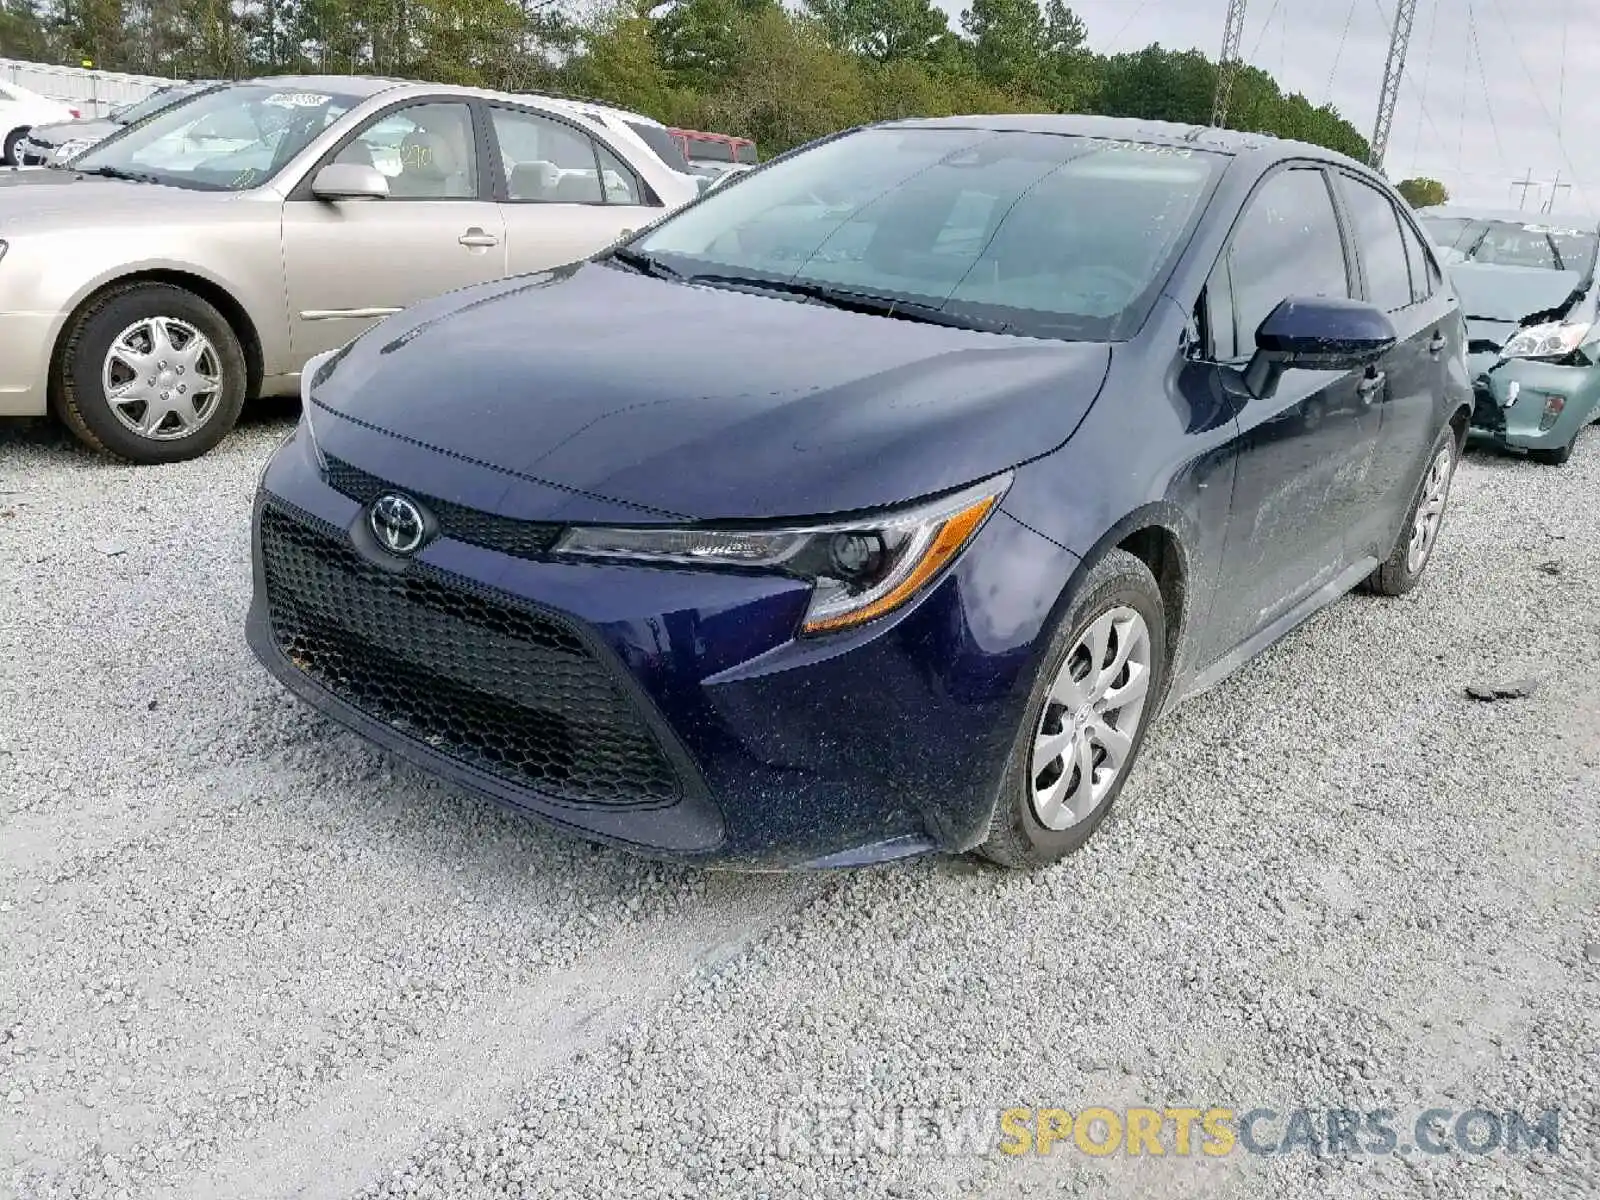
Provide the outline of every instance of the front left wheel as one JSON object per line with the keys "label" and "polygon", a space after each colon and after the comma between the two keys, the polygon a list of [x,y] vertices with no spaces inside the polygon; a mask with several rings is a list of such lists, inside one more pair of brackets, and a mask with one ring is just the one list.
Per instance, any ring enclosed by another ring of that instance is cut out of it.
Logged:
{"label": "front left wheel", "polygon": [[1112,550],[1092,568],[1071,608],[1058,625],[1035,685],[1004,773],[989,833],[976,853],[1008,868],[1035,868],[1053,863],[1086,843],[1108,814],[1140,750],[1147,725],[1163,697],[1167,665],[1164,604],[1157,582],[1144,562],[1126,551]]}
{"label": "front left wheel", "polygon": [[199,457],[217,445],[236,423],[247,392],[247,367],[239,340],[225,318],[206,300],[180,287],[155,283],[139,283],[110,290],[90,302],[72,321],[54,367],[51,392],[56,412],[79,439],[99,451],[140,464],[170,463]]}
{"label": "front left wheel", "polygon": [[14,166],[19,165],[19,153],[21,143],[26,135],[26,130],[19,129],[11,132],[5,137],[3,145],[0,149],[0,164]]}

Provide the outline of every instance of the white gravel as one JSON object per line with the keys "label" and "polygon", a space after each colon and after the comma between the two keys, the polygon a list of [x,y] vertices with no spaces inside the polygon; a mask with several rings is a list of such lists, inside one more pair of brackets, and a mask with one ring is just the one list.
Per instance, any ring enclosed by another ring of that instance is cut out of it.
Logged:
{"label": "white gravel", "polygon": [[[1085,853],[1032,878],[933,860],[849,875],[739,878],[663,867],[563,838],[454,793],[319,720],[267,678],[243,647],[248,505],[258,469],[289,426],[284,409],[258,416],[204,461],[149,471],[104,465],[43,425],[0,427],[0,1183],[17,1196],[456,1197],[995,1195],[1375,1197],[1600,1195],[1600,429],[1561,470],[1479,453],[1465,462],[1430,578],[1404,601],[1353,596],[1157,728],[1118,811]],[[1425,1108],[1562,1109],[1559,1155],[1090,1158],[1068,1145],[1049,1156],[775,1152],[776,1112],[825,1105],[866,1110],[1170,1105],[1390,1109],[1409,1116]],[[1475,704],[1465,686],[1538,678],[1532,698]]]}

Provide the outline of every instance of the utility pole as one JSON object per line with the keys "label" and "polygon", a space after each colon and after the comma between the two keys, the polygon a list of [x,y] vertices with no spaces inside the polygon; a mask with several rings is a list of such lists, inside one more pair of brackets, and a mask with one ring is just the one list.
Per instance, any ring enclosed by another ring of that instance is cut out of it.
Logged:
{"label": "utility pole", "polygon": [[1542,188],[1542,184],[1532,179],[1532,172],[1531,167],[1522,180],[1512,180],[1512,187],[1520,190],[1518,207],[1521,211],[1525,206],[1526,197],[1528,190]]}
{"label": "utility pole", "polygon": [[1544,205],[1542,211],[1547,214],[1552,213],[1554,204],[1557,196],[1562,190],[1571,190],[1572,184],[1561,182],[1559,169],[1551,186],[1551,195]]}
{"label": "utility pole", "polygon": [[1216,87],[1211,125],[1220,128],[1226,127],[1227,112],[1234,76],[1237,70],[1247,0],[1229,0],[1221,54],[1218,61]]}
{"label": "utility pole", "polygon": [[1369,165],[1381,169],[1388,141],[1416,10],[1417,0],[1398,0],[1370,148]]}

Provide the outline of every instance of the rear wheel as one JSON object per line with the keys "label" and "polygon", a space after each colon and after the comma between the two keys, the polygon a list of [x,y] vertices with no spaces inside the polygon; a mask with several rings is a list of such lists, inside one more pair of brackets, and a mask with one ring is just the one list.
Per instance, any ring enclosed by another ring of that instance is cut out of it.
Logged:
{"label": "rear wheel", "polygon": [[1405,530],[1387,561],[1367,579],[1369,590],[1388,596],[1404,595],[1415,587],[1431,558],[1446,508],[1460,443],[1455,429],[1447,427],[1437,439],[1407,518]]}
{"label": "rear wheel", "polygon": [[93,301],[71,322],[53,374],[52,395],[61,418],[80,439],[97,450],[138,463],[166,463],[194,458],[212,449],[232,429],[244,402],[247,371],[242,349],[231,327],[212,305],[185,289],[166,284],[136,284],[109,291]]}
{"label": "rear wheel", "polygon": [[988,837],[976,852],[1011,869],[1051,864],[1086,843],[1106,816],[1124,784],[1164,690],[1167,655],[1164,606],[1157,582],[1144,562],[1123,550],[1113,550],[1092,569],[1078,598],[1058,626],[1031,695],[1005,771]]}

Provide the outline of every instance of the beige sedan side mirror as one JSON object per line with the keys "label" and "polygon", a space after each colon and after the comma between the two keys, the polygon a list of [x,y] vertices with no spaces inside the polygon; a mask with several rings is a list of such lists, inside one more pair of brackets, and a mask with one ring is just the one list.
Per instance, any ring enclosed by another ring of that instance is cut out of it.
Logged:
{"label": "beige sedan side mirror", "polygon": [[364,200],[386,199],[389,195],[388,179],[375,167],[361,164],[333,162],[323,167],[314,177],[311,189],[314,196],[325,201]]}

